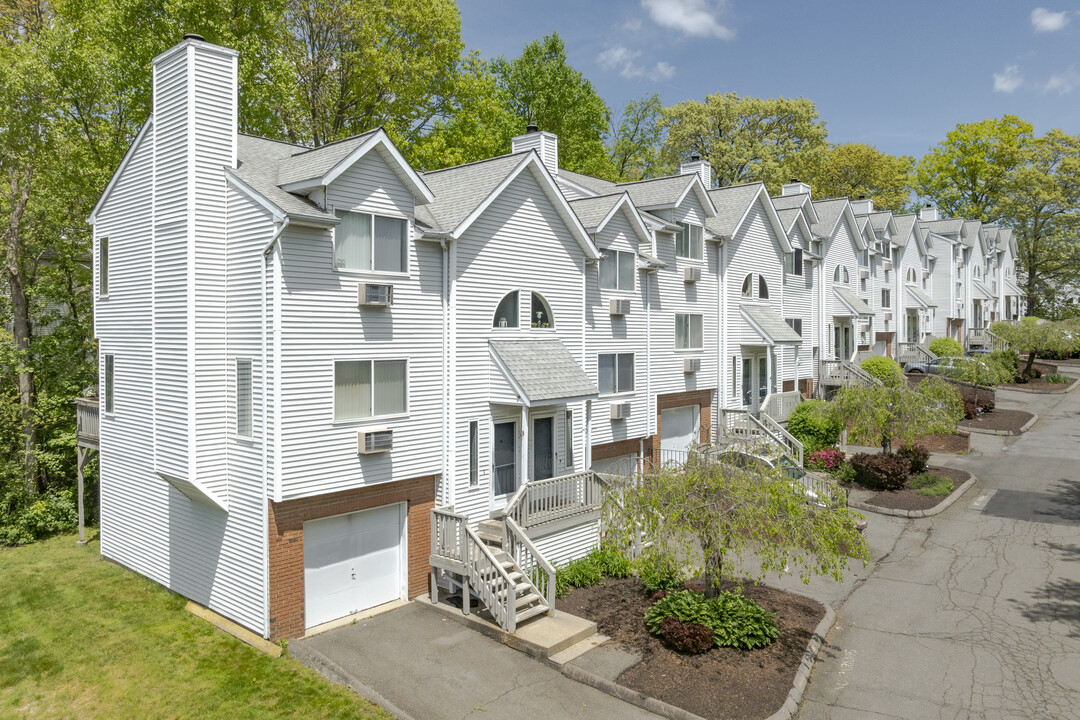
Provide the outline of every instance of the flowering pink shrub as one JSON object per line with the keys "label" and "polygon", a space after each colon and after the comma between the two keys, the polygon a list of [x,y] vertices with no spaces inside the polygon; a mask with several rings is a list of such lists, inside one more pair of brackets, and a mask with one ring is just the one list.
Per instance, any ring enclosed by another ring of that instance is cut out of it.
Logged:
{"label": "flowering pink shrub", "polygon": [[844,452],[836,448],[826,448],[815,452],[811,454],[808,464],[811,469],[831,471],[838,469],[845,459]]}

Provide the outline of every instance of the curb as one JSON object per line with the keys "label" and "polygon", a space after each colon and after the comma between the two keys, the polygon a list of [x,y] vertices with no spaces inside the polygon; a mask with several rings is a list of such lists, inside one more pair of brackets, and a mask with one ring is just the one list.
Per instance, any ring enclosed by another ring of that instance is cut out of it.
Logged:
{"label": "curb", "polygon": [[1001,436],[1017,436],[1027,431],[1039,419],[1038,414],[1030,413],[1033,417],[1016,431],[983,429],[967,426],[958,426],[964,430],[971,433]]}
{"label": "curb", "polygon": [[[700,716],[598,676],[571,663],[562,666],[562,672],[565,676],[606,693],[631,704],[671,720],[706,720]],[[835,613],[828,603],[823,603],[826,612],[824,617],[815,630],[808,644],[788,695],[780,709],[765,720],[789,720],[797,713],[800,702],[819,651],[825,637],[835,622]]]}
{"label": "curb", "polygon": [[376,691],[317,650],[297,642],[290,647],[289,654],[306,666],[317,672],[332,683],[348,687],[367,700],[382,708],[387,713],[401,720],[415,720],[412,716],[402,710]]}
{"label": "curb", "polygon": [[1031,394],[1065,394],[1073,391],[1080,386],[1080,378],[1075,378],[1072,382],[1061,389],[1028,389],[1018,385],[999,386],[1001,389]]}
{"label": "curb", "polygon": [[931,517],[941,513],[955,502],[972,486],[977,482],[977,478],[973,475],[956,489],[944,500],[932,508],[924,510],[902,510],[887,508],[856,501],[849,501],[849,507],[872,513],[913,519]]}

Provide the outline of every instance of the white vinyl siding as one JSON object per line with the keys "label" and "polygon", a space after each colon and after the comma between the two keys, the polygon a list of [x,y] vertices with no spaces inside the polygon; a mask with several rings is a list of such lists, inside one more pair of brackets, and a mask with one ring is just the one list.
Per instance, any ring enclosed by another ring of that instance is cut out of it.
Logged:
{"label": "white vinyl siding", "polygon": [[252,434],[252,361],[248,359],[237,359],[236,364],[236,434],[241,437],[249,438]]}
{"label": "white vinyl siding", "polygon": [[405,413],[407,405],[407,363],[403,360],[388,360],[378,361],[361,360],[357,361],[336,361],[334,376],[334,421],[345,421]]}
{"label": "white vinyl siding", "polygon": [[600,354],[597,361],[598,371],[598,388],[601,395],[610,394],[629,393],[634,391],[635,358],[633,353],[621,353],[619,354]]}
{"label": "white vinyl siding", "polygon": [[699,314],[677,313],[675,317],[675,346],[677,350],[703,349],[703,316]]}

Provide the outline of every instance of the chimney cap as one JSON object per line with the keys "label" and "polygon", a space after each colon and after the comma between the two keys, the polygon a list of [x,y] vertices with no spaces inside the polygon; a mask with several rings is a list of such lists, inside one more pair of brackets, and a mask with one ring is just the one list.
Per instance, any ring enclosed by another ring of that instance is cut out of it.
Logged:
{"label": "chimney cap", "polygon": [[791,178],[790,177],[789,184],[793,184],[798,183],[801,181],[797,178],[793,178],[795,177]]}
{"label": "chimney cap", "polygon": [[539,132],[538,126],[534,123],[530,123],[527,125],[526,132],[529,134]]}
{"label": "chimney cap", "polygon": [[205,39],[202,35],[195,33],[186,33],[183,37],[184,40],[192,40],[205,41]]}
{"label": "chimney cap", "polygon": [[690,158],[691,162],[695,162],[700,161],[701,158],[699,154],[695,152],[690,155]]}
{"label": "chimney cap", "polygon": [[925,206],[925,208],[932,208],[934,207],[932,203],[926,203]]}
{"label": "chimney cap", "polygon": [[860,195],[855,199],[859,200],[863,200],[867,199],[867,196],[865,195]]}

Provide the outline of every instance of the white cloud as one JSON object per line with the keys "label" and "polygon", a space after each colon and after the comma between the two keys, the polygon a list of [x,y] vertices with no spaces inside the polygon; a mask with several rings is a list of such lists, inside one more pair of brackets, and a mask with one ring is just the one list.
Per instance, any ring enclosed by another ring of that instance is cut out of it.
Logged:
{"label": "white cloud", "polygon": [[1020,87],[1024,81],[1017,65],[1010,65],[1005,67],[1003,73],[993,73],[994,92],[1011,93]]}
{"label": "white cloud", "polygon": [[727,4],[726,0],[710,2],[706,0],[641,0],[641,7],[648,11],[650,18],[660,26],[677,30],[686,35],[698,37],[713,37],[728,40],[735,38],[735,31],[718,20],[718,16]]}
{"label": "white cloud", "polygon": [[665,62],[661,61],[651,68],[647,68],[638,64],[635,60],[641,55],[641,51],[633,51],[621,45],[616,45],[604,50],[596,59],[601,68],[608,70],[617,69],[622,77],[629,79],[640,77],[645,77],[654,81],[669,79],[675,74],[675,67]]}
{"label": "white cloud", "polygon": [[1041,7],[1033,10],[1030,17],[1034,32],[1054,32],[1063,29],[1069,22],[1068,11],[1054,12]]}
{"label": "white cloud", "polygon": [[642,21],[640,17],[633,17],[628,20],[622,25],[622,29],[629,32],[637,32],[641,30],[642,26]]}
{"label": "white cloud", "polygon": [[1042,87],[1042,92],[1056,92],[1063,95],[1070,93],[1075,89],[1080,87],[1080,74],[1074,67],[1070,67],[1069,69],[1063,72],[1051,75],[1047,82]]}

